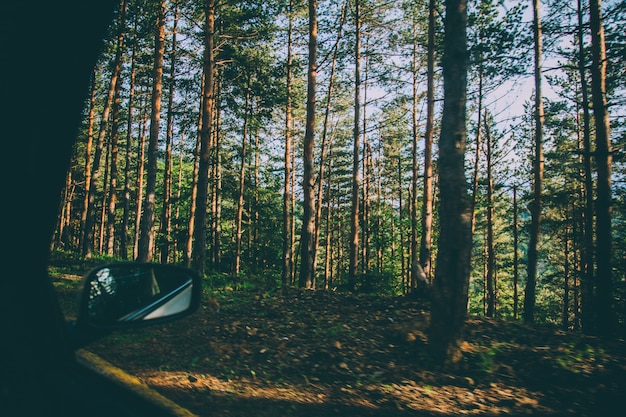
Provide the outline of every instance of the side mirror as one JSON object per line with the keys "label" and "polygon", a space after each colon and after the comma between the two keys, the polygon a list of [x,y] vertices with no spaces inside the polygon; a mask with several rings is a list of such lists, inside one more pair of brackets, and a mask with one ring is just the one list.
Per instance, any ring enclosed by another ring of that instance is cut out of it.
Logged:
{"label": "side mirror", "polygon": [[129,263],[113,263],[100,266],[94,269],[85,277],[82,297],[77,320],[71,328],[71,334],[76,346],[83,345],[114,330],[143,326],[175,320],[190,314],[198,308],[201,292],[201,283],[200,276],[192,270],[176,266],[161,264],[127,262]]}

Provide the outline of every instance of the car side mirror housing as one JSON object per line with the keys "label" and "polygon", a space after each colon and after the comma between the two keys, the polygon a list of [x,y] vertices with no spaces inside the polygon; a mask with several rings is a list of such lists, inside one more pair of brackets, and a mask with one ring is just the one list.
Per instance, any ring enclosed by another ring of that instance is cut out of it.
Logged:
{"label": "car side mirror housing", "polygon": [[195,311],[199,306],[201,291],[201,278],[196,272],[186,268],[164,264],[148,263],[121,262],[102,265],[90,271],[85,278],[77,321],[70,328],[70,334],[77,348],[107,334],[112,331],[172,321],[188,315]]}

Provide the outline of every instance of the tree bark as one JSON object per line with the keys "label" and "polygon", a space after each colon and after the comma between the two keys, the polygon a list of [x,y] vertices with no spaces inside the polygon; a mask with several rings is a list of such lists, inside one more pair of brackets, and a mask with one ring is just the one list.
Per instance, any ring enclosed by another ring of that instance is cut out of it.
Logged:
{"label": "tree bark", "polygon": [[241,269],[243,221],[246,164],[247,153],[248,131],[249,119],[251,116],[250,93],[250,80],[248,80],[248,86],[246,90],[244,110],[244,117],[241,147],[241,163],[239,171],[239,180],[237,206],[235,224],[235,255],[234,274],[238,275]]}
{"label": "tree bark", "polygon": [[515,182],[513,185],[513,244],[514,248],[513,267],[514,268],[513,275],[513,292],[514,314],[514,318],[516,321],[519,317],[519,248],[518,213],[519,212],[517,196],[517,185]]}
{"label": "tree bark", "polygon": [[[95,108],[96,83],[97,69],[95,66],[92,72],[90,90],[90,100],[88,116],[87,139],[85,150],[84,175],[84,190],[83,205],[81,213],[81,219],[78,242],[80,251],[85,255],[84,244],[84,239],[88,237],[85,232],[88,226],[87,221],[89,215],[89,197],[90,199],[89,190],[91,184],[92,158],[94,118]],[[92,245],[91,240],[87,245]]]}
{"label": "tree bark", "polygon": [[582,306],[581,323],[584,331],[591,330],[594,326],[594,314],[595,310],[593,302],[594,279],[594,267],[595,259],[593,239],[594,230],[593,223],[594,209],[593,184],[591,162],[590,118],[587,75],[586,70],[586,56],[584,42],[584,32],[585,24],[583,14],[582,0],[577,0],[578,24],[577,36],[578,44],[578,66],[580,83],[583,130],[582,135],[582,155],[584,204],[583,221],[583,252],[581,258],[581,296]]}
{"label": "tree bark", "polygon": [[175,89],[177,41],[178,6],[176,3],[173,18],[172,38],[171,43],[169,76],[170,80],[168,102],[166,128],[165,167],[163,179],[163,203],[161,212],[160,231],[160,263],[168,263],[171,246],[171,215],[172,209],[171,205],[172,187],[172,170],[173,166],[172,155],[173,121],[174,123],[174,99]]}
{"label": "tree bark", "polygon": [[353,283],[358,274],[359,262],[359,226],[360,206],[359,202],[360,182],[359,168],[360,150],[360,110],[361,102],[360,98],[361,80],[360,72],[361,48],[361,31],[360,0],[355,0],[355,70],[354,115],[353,148],[353,161],[352,184],[350,225],[351,223],[350,240],[349,267],[349,278]]}
{"label": "tree bark", "polygon": [[494,236],[494,210],[492,164],[492,139],[486,110],[484,119],[485,125],[485,132],[487,172],[487,251],[486,298],[487,304],[486,317],[494,317],[495,313],[496,305],[495,274],[496,264],[495,259]]}
{"label": "tree bark", "polygon": [[293,218],[291,208],[291,201],[293,197],[291,184],[293,143],[292,134],[292,108],[293,38],[293,1],[289,0],[288,17],[289,22],[287,46],[286,101],[285,112],[285,138],[284,161],[284,180],[283,203],[283,226],[282,230],[283,244],[282,250],[283,254],[282,281],[282,287],[286,288],[290,285],[293,266],[293,260],[292,255],[293,251],[291,234]]}
{"label": "tree bark", "polygon": [[610,126],[606,90],[606,71],[607,63],[601,7],[601,0],[590,0],[590,16],[592,64],[591,71],[592,96],[596,138],[597,199],[596,204],[596,253],[597,269],[596,294],[597,328],[600,334],[607,335],[614,331],[616,323],[614,309],[613,289],[611,260],[612,254],[611,210],[612,202],[611,188],[612,154],[610,140]]}
{"label": "tree bark", "polygon": [[130,189],[131,177],[132,130],[134,111],[134,106],[136,75],[137,25],[138,18],[136,16],[134,20],[133,41],[131,56],[130,81],[129,90],[126,139],[125,156],[124,181],[122,222],[120,236],[120,248],[121,258],[125,260],[129,259],[128,247],[131,193]]}
{"label": "tree bark", "polygon": [[[329,83],[326,95],[326,99],[323,124],[322,123],[321,154],[318,177],[316,182],[317,192],[315,223],[316,226],[314,247],[316,256],[319,249],[319,241],[321,229],[321,222],[323,202],[325,175],[325,167],[332,162],[327,158],[331,151],[332,141],[328,138],[329,122],[331,111],[332,96],[334,88],[336,67],[339,53],[338,45],[342,37],[345,18],[346,1],[342,5],[341,13],[337,35],[333,48],[332,59],[329,77]],[[326,248],[324,282],[324,288],[328,289],[329,262],[328,249],[328,245]],[[328,198],[330,198],[329,191],[327,191],[327,208],[330,213],[330,205]],[[327,214],[327,234],[330,230],[328,223],[329,218]],[[331,190],[329,184],[327,190]]]}
{"label": "tree bark", "polygon": [[116,86],[112,111],[110,149],[110,162],[109,183],[107,219],[107,255],[113,257],[115,252],[116,228],[117,183],[118,175],[119,138],[119,116],[121,104],[120,99],[121,83],[117,82]]}
{"label": "tree bark", "polygon": [[213,125],[214,98],[213,94],[214,66],[214,57],[213,52],[214,44],[215,0],[207,0],[205,4],[205,16],[203,68],[204,81],[202,99],[202,126],[200,136],[200,147],[197,197],[195,215],[194,242],[192,254],[192,266],[200,275],[204,274],[206,264],[207,242],[207,211],[210,158],[211,151],[210,144]]}
{"label": "tree bark", "polygon": [[434,101],[435,47],[435,24],[436,0],[429,0],[428,42],[427,49],[427,113],[426,128],[424,140],[424,168],[423,187],[422,224],[422,232],[420,246],[420,264],[426,277],[431,277],[432,235],[433,213],[433,176],[432,153],[434,130]]}
{"label": "tree bark", "polygon": [[[411,240],[410,244],[411,262],[410,287],[413,291],[418,285],[418,278],[420,275],[420,265],[418,239],[418,180],[419,176],[418,155],[418,103],[419,99],[418,94],[417,50],[417,40],[413,40],[412,66],[412,120],[411,151],[412,162],[411,173],[411,198],[410,203],[411,225]],[[415,33],[416,27],[414,23],[413,28]]]}
{"label": "tree bark", "polygon": [[468,56],[467,47],[467,15],[466,0],[447,0],[446,5],[444,49],[442,62],[444,85],[444,103],[439,150],[440,215],[441,221],[435,277],[432,295],[431,323],[428,330],[430,353],[437,364],[450,365],[458,362],[461,358],[460,346],[467,312],[468,290],[470,270],[471,235],[471,216],[468,192],[464,169],[464,157],[466,138],[466,100]]}
{"label": "tree bark", "polygon": [[533,29],[534,37],[535,93],[534,120],[535,127],[534,132],[533,187],[533,199],[530,207],[531,217],[530,234],[528,248],[527,280],[525,288],[523,319],[527,323],[532,323],[534,319],[536,296],[538,253],[541,225],[542,203],[542,188],[544,167],[543,152],[543,134],[544,110],[542,92],[542,31],[540,13],[540,0],[533,0],[534,12]]}
{"label": "tree bark", "polygon": [[303,221],[301,233],[301,261],[299,287],[307,289],[313,289],[315,269],[314,255],[315,213],[314,174],[313,158],[315,127],[316,89],[316,80],[317,66],[316,62],[317,48],[317,0],[309,0],[309,40],[308,63],[306,121],[303,163],[304,167],[303,178],[303,188],[304,206]]}
{"label": "tree bark", "polygon": [[[193,154],[194,158],[193,163],[192,181],[190,201],[190,210],[187,229],[187,234],[183,254],[185,266],[189,268],[192,262],[193,240],[195,233],[195,225],[198,187],[199,167],[199,163],[201,147],[201,140],[203,105],[203,100],[200,100],[200,109],[197,127],[197,133]],[[204,77],[203,75],[201,85],[201,93],[204,89]]]}
{"label": "tree bark", "polygon": [[146,103],[145,99],[142,106],[142,112],[139,132],[138,151],[137,182],[135,221],[135,226],[133,242],[133,258],[137,259],[139,244],[140,226],[143,209],[144,182],[145,164],[145,149],[147,125],[148,119]]}
{"label": "tree bark", "polygon": [[161,106],[164,50],[165,38],[165,0],[159,4],[156,27],[154,51],[153,82],[151,101],[151,115],[147,158],[146,181],[146,192],[143,213],[141,217],[137,261],[147,262],[153,259],[154,253],[155,229],[154,230],[156,204],[157,161],[158,157],[158,146]]}

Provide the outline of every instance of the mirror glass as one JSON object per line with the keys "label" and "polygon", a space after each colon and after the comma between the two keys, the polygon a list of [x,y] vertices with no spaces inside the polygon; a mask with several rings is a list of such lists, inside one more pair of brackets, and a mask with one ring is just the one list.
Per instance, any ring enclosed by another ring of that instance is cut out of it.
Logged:
{"label": "mirror glass", "polygon": [[100,267],[92,271],[87,278],[85,285],[86,298],[84,306],[84,318],[91,324],[98,326],[124,325],[122,323],[156,320],[183,313],[192,308],[194,277],[192,271],[181,268],[158,264],[130,264],[111,264]]}

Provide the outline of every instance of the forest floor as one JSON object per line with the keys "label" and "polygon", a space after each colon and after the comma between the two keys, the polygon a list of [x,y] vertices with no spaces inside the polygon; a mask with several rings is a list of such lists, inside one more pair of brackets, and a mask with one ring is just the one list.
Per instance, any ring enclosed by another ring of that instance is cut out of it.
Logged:
{"label": "forest floor", "polygon": [[[169,324],[111,334],[85,348],[137,377],[153,389],[199,416],[364,416],[551,415],[602,416],[619,415],[626,389],[626,343],[620,339],[604,339],[542,327],[531,327],[518,323],[474,317],[467,320],[463,363],[454,371],[443,372],[432,369],[425,353],[427,340],[424,333],[429,314],[426,302],[415,298],[369,296],[330,292],[294,292],[286,296],[243,291],[207,291],[199,311],[191,316]],[[56,274],[54,281],[68,318],[75,314],[79,276]]]}

